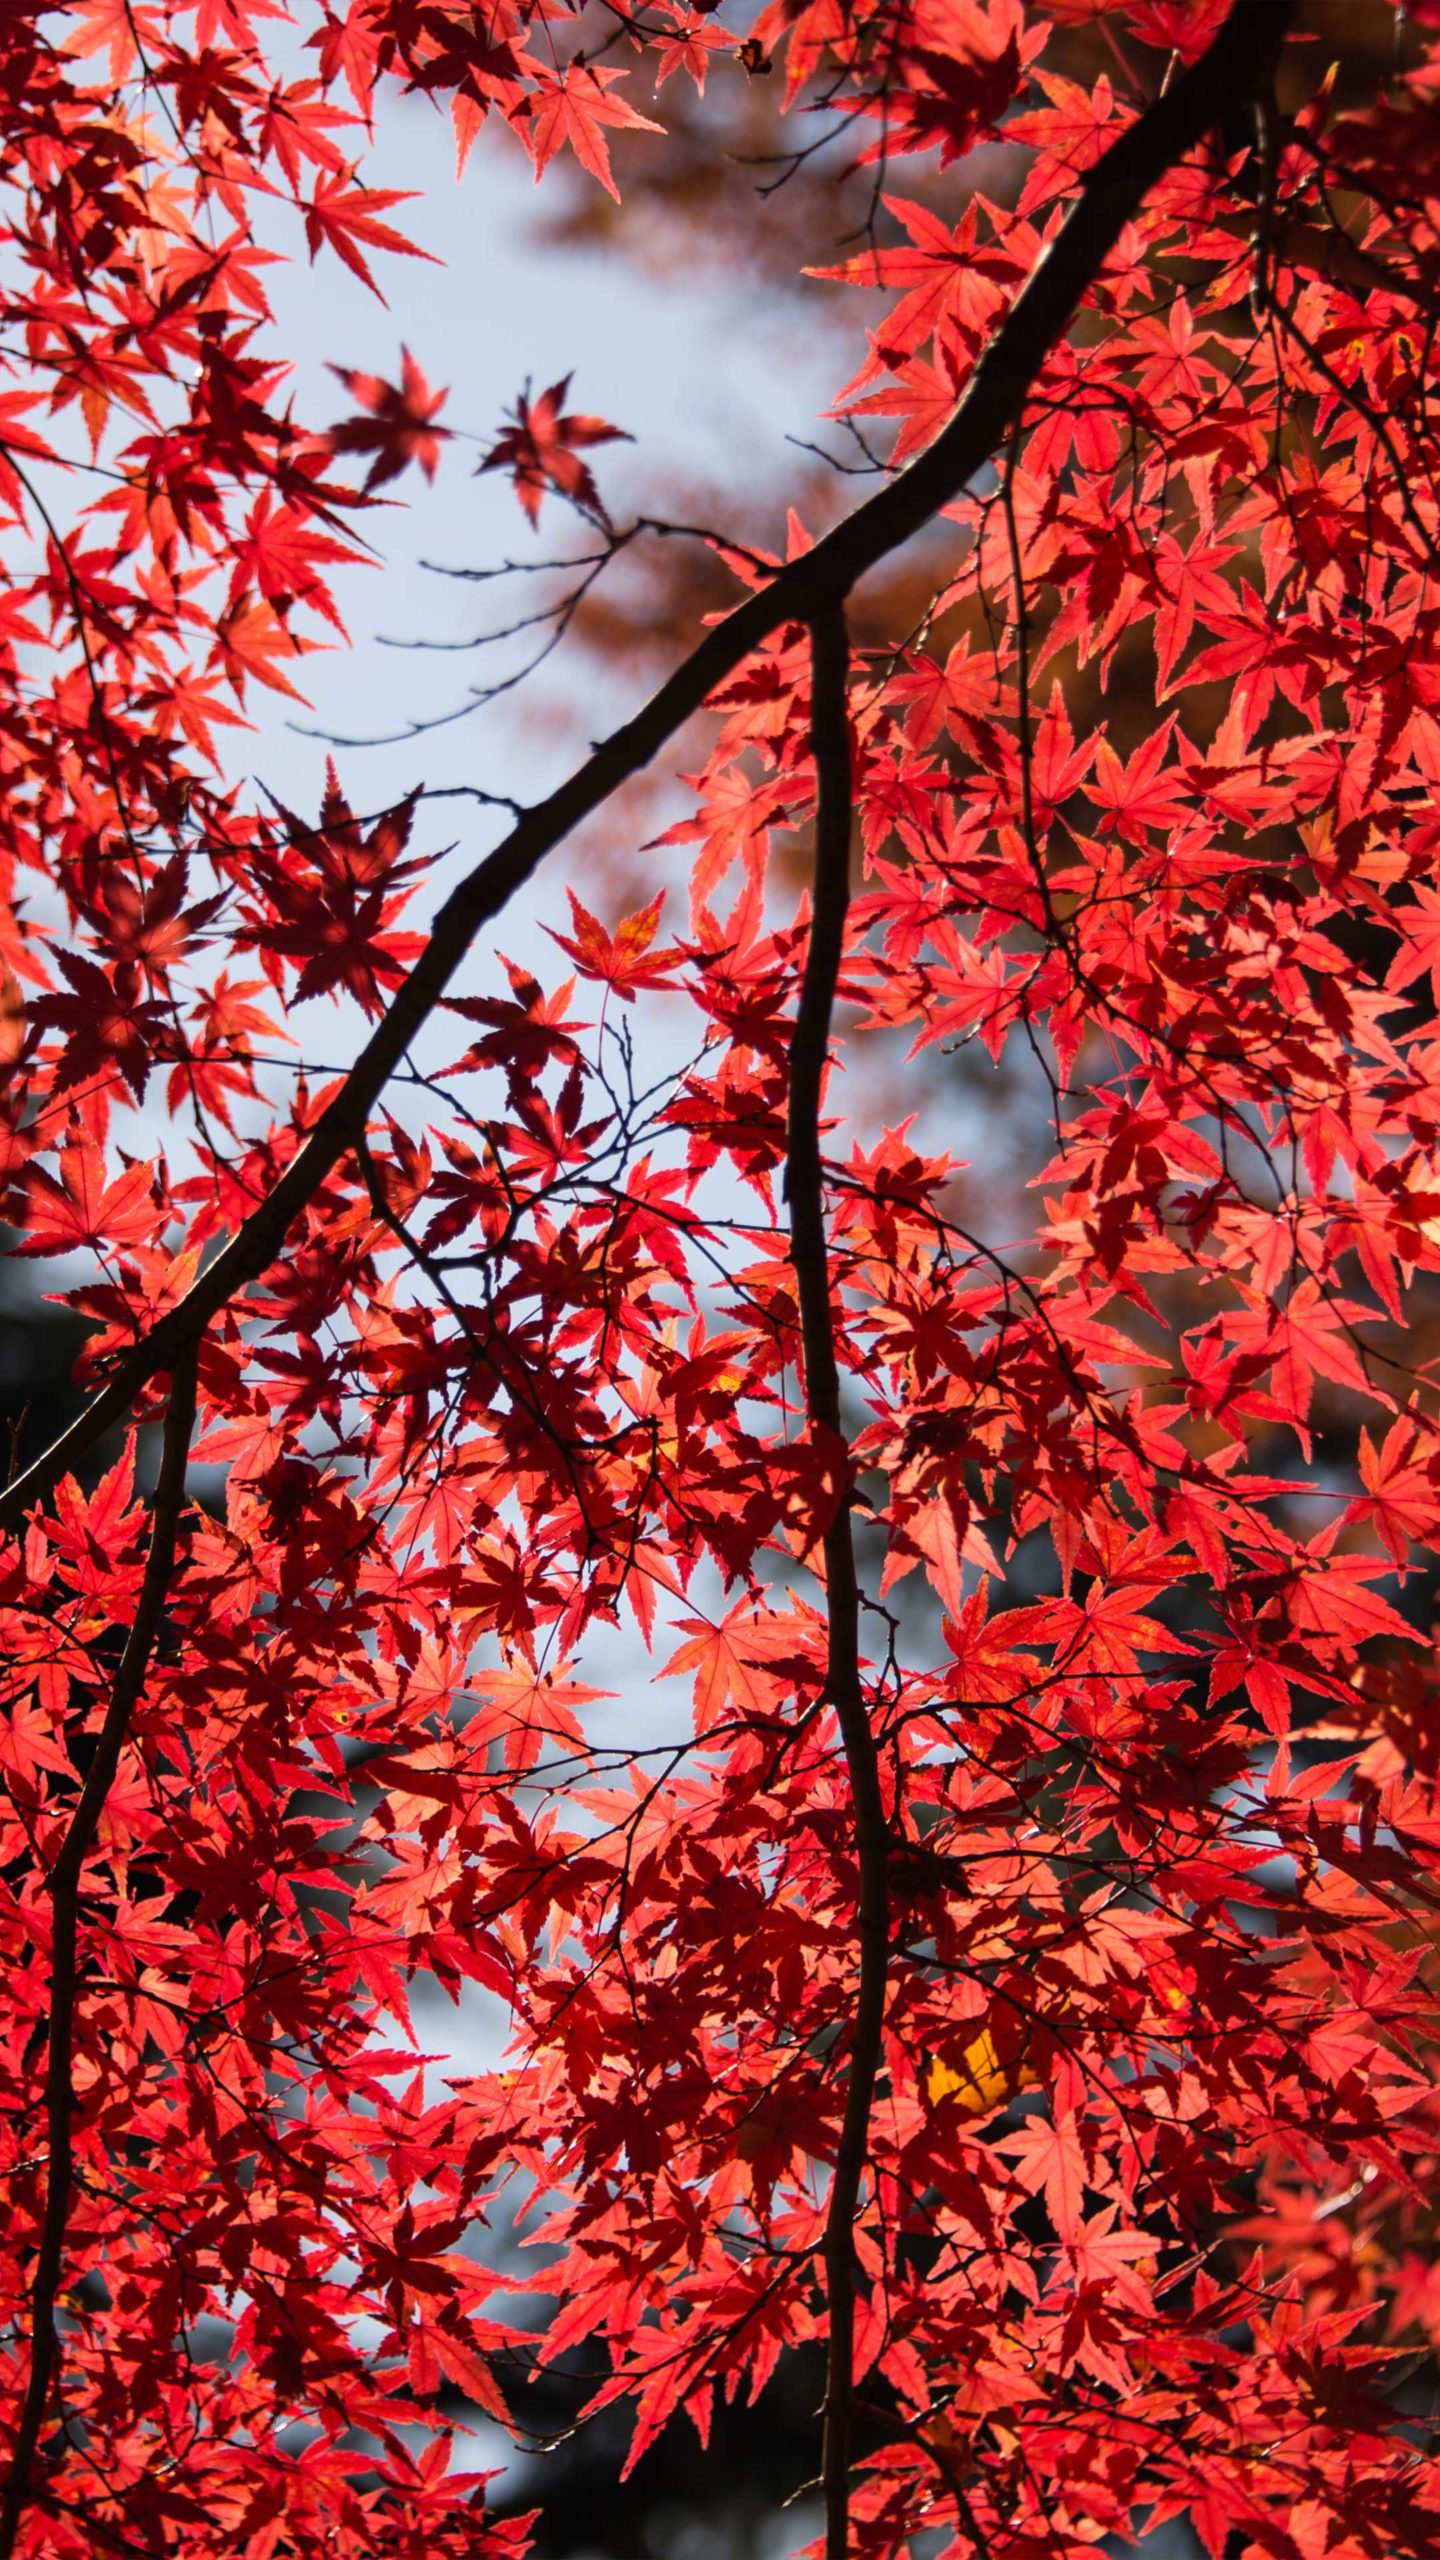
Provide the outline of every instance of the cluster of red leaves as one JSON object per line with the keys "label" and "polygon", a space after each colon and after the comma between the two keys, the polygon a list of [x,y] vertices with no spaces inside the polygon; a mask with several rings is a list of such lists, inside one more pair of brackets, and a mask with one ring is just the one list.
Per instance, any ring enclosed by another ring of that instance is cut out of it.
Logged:
{"label": "cluster of red leaves", "polygon": [[[824,2332],[827,2179],[838,2152],[857,1971],[855,1821],[835,1724],[816,1543],[843,1503],[873,1571],[864,1671],[890,1836],[890,1947],[860,2214],[856,2548],[1072,2560],[1146,2522],[1188,2515],[1213,2560],[1378,2560],[1435,2543],[1437,2504],[1394,2382],[1440,2341],[1431,2202],[1439,2148],[1440,1709],[1403,1571],[1440,1537],[1440,178],[1428,61],[1336,113],[1322,93],[1282,139],[1260,246],[1225,152],[1194,153],[1156,188],[1034,385],[996,478],[951,508],[925,632],[872,654],[851,687],[863,877],[841,973],[847,1042],[902,1033],[919,1098],[957,1045],[1040,1062],[1054,1115],[1034,1232],[1003,1248],[916,1128],[828,1133],[833,1312],[851,1438],[805,1425],[795,1277],[776,1182],[805,929],[766,901],[775,831],[809,826],[809,654],[783,629],[715,695],[693,816],[669,840],[694,847],[687,938],[658,948],[658,902],[613,932],[579,903],[563,947],[587,984],[458,995],[447,1077],[395,1090],[200,1350],[200,1463],[224,1496],[183,1513],[158,1643],[83,1870],[59,2353],[13,2548],[390,2560],[519,2547],[449,2463],[446,2409],[502,2410],[518,2346],[474,2241],[512,2188],[548,2248],[545,2355],[601,2341],[601,2402],[634,2404],[634,2446]],[[393,80],[450,103],[462,156],[487,117],[607,182],[625,70],[568,48],[567,0],[353,0],[299,8],[315,69],[277,77],[261,0],[31,6],[0,16],[0,628],[5,1211],[19,1252],[83,1253],[92,1374],[164,1318],[279,1184],[336,1100],[301,1081],[283,1109],[256,1056],[302,999],[343,989],[381,1018],[415,953],[410,810],[361,823],[333,783],[316,824],[239,808],[212,763],[250,680],[289,691],[363,495],[334,468],[439,459],[435,396],[408,360],[400,387],[347,374],[361,417],[305,431],[284,405],[251,214],[261,195],[292,206],[313,255],[406,247],[349,153]],[[842,406],[895,425],[898,460],[930,441],[1093,162],[1224,13],[1145,0],[1103,12],[1118,80],[1052,66],[1091,0],[776,0],[746,42],[879,135],[946,163],[1002,128],[1016,186],[952,225],[899,198],[847,279],[892,301]],[[66,1479],[0,1553],[0,2458],[19,2440],[33,2344],[55,2049],[51,1879],[141,1601],[150,1511],[132,1447],[90,1493]],[[675,1748],[632,1759],[594,1727],[586,1635],[608,1623],[660,1637],[677,1704]],[[509,2006],[516,2047],[503,2071],[433,2070],[411,2032],[415,1981]],[[562,384],[489,457],[600,512]],[[698,1062],[649,1091],[611,999],[689,1006]],[[719,54],[708,13],[660,0],[633,32],[666,75]],[[1155,716],[1138,742],[1102,706],[1122,653],[1149,650]],[[141,1159],[125,1113],[159,1095],[169,1135]],[[1102,709],[1078,734],[1061,678],[1089,669]],[[1365,1417],[1354,1478],[1316,1434]]]}

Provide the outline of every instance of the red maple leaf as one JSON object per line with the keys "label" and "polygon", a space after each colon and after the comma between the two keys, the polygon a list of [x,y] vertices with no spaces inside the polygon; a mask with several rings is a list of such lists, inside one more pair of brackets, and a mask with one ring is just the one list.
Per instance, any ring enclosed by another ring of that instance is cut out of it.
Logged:
{"label": "red maple leaf", "polygon": [[432,423],[448,395],[447,390],[434,391],[407,348],[402,345],[402,379],[398,387],[381,377],[333,365],[329,368],[368,415],[351,417],[331,428],[329,439],[335,452],[371,453],[372,459],[365,483],[367,491],[397,476],[412,461],[417,462],[428,480],[434,480],[442,443],[449,431]]}
{"label": "red maple leaf", "polygon": [[156,1225],[152,1166],[142,1163],[130,1165],[109,1181],[100,1149],[87,1141],[77,1139],[59,1153],[59,1181],[42,1164],[32,1164],[26,1176],[25,1234],[10,1250],[19,1255],[39,1256],[68,1252],[84,1246],[103,1251],[153,1237]]}
{"label": "red maple leaf", "polygon": [[609,517],[588,466],[578,458],[581,449],[619,440],[632,441],[628,434],[596,416],[562,411],[572,376],[567,374],[532,402],[526,389],[519,397],[511,424],[504,428],[478,467],[480,473],[500,468],[510,471],[516,493],[532,525],[537,524],[542,498],[550,488],[608,528]]}
{"label": "red maple leaf", "polygon": [[682,955],[677,946],[651,949],[665,903],[662,891],[644,908],[623,919],[612,936],[570,890],[568,894],[575,930],[573,937],[552,931],[552,937],[574,962],[581,976],[598,979],[613,988],[623,1001],[632,1002],[638,990],[674,986],[671,970]]}
{"label": "red maple leaf", "polygon": [[659,131],[660,127],[613,94],[614,83],[625,76],[622,71],[583,64],[576,60],[562,70],[537,69],[537,87],[530,104],[531,139],[537,182],[556,153],[567,146],[618,203],[620,193],[614,182],[604,128]]}
{"label": "red maple leaf", "polygon": [[365,188],[354,183],[354,170],[346,169],[337,174],[319,173],[312,196],[304,205],[307,236],[312,262],[322,245],[329,245],[383,304],[384,298],[363,255],[363,247],[382,249],[394,254],[431,259],[430,255],[378,217],[394,205],[412,200],[414,191]]}

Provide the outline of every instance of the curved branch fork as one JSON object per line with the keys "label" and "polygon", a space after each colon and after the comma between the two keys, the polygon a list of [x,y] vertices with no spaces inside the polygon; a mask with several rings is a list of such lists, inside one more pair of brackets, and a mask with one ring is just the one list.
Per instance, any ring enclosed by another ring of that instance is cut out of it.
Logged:
{"label": "curved branch fork", "polygon": [[962,493],[1014,427],[1047,354],[1065,333],[1115,245],[1151,189],[1235,104],[1265,89],[1294,14],[1296,0],[1236,0],[1207,49],[1165,89],[1083,178],[1077,197],[982,355],[948,424],[932,444],[807,552],[789,562],[707,634],[637,714],[601,743],[556,791],[523,813],[504,840],[472,870],[440,908],[426,946],[336,1094],[279,1180],[189,1290],[117,1363],[111,1377],[71,1427],[0,1496],[0,1530],[11,1530],[107,1428],[130,1412],[151,1378],[175,1368],[217,1314],[268,1268],[334,1166],[363,1140],[370,1112],[476,938],[551,851],[652,759],[747,657],[785,624],[823,625],[864,574],[926,527]]}

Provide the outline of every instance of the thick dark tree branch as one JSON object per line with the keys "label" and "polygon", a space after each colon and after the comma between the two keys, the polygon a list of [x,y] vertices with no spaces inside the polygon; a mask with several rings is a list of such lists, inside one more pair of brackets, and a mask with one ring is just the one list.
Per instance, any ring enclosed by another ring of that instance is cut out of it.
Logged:
{"label": "thick dark tree branch", "polygon": [[1083,180],[1074,207],[1034,268],[982,357],[950,422],[934,443],[808,552],[788,564],[709,633],[635,717],[614,732],[563,785],[521,817],[505,840],[471,872],[439,910],[426,948],[335,1097],[278,1183],[181,1301],[139,1340],[75,1424],[0,1497],[0,1528],[9,1528],[105,1430],[129,1411],[148,1382],[199,1340],[214,1315],[265,1270],[333,1166],[362,1138],[372,1106],[440,998],[476,935],[553,849],[651,759],[745,658],[782,625],[811,623],[887,555],[916,535],[961,494],[1011,430],[1048,352],[1067,329],[1123,229],[1152,188],[1235,105],[1269,86],[1296,0],[1237,0],[1212,43],[1119,138]]}
{"label": "thick dark tree branch", "polygon": [[[853,2405],[856,2266],[854,2235],[881,2044],[887,1968],[888,1917],[886,1825],[878,1758],[860,1671],[858,1587],[847,1482],[824,1540],[827,1636],[826,1693],[839,1723],[853,1800],[859,1970],[843,2118],[826,2220],[824,2251],[829,2322],[823,2462],[827,2560],[844,2560],[848,2545],[850,2443]],[[843,603],[815,616],[812,633],[812,740],[818,784],[812,921],[790,1062],[785,1183],[802,1339],[806,1412],[812,1427],[840,1437],[841,1413],[820,1143],[820,1108],[848,909],[852,800],[847,702],[848,649]]]}
{"label": "thick dark tree branch", "polygon": [[195,1352],[191,1347],[178,1362],[172,1379],[149,1546],[140,1592],[88,1771],[47,1884],[52,1906],[51,1983],[45,2082],[47,2141],[44,2202],[32,2285],[30,2364],[9,2476],[0,2503],[0,2560],[10,2560],[32,2486],[32,2473],[51,2391],[60,2370],[60,2340],[55,2321],[73,2177],[73,2048],[79,1913],[84,1862],[95,1840],[136,1702],[141,1694],[162,1624],[174,1562],[196,1400]]}

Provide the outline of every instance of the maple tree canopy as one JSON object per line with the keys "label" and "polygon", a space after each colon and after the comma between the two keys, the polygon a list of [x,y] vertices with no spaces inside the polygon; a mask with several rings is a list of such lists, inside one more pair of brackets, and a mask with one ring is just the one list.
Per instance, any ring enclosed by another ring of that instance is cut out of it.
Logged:
{"label": "maple tree canopy", "polygon": [[[1440,2333],[1440,1704],[1430,1620],[1440,1487],[1440,6],[1245,0],[508,0],[9,0],[0,15],[0,807],[4,1204],[12,1257],[83,1319],[82,1410],[51,1444],[34,1414],[0,1500],[2,1649],[0,2559],[417,2560],[524,2550],[525,2521],[488,2514],[456,2417],[504,2417],[531,2358],[569,2362],[642,2448],[808,2351],[823,2358],[826,2551],[1064,2560],[1186,2518],[1210,2560],[1395,2560],[1440,2540],[1429,2403]],[[545,185],[617,191],[686,117],[717,154],[759,88],[807,186],[836,189],[824,288],[854,338],[832,422],[860,470],[794,516],[784,558],[623,513],[612,424],[567,380],[517,391],[506,422],[461,421],[414,326],[388,374],[336,366],[314,417],[295,405],[266,281],[285,252],[404,293],[405,209],[366,157],[406,92],[452,121],[459,152],[526,149]],[[590,564],[687,557],[663,680],[546,799],[461,805],[470,869],[439,894],[457,804],[373,807],[344,759],[318,812],[280,809],[226,773],[236,725],[343,633],[330,588],[418,472],[470,485],[476,437],[525,541]],[[578,827],[653,766],[682,812],[639,857],[654,896],[617,918],[591,865],[549,976],[493,974],[491,922]],[[409,2004],[435,1987],[504,2004],[512,2040],[494,2069],[426,2057]],[[669,1745],[630,1751],[586,1641],[609,1627],[643,1638]]]}

